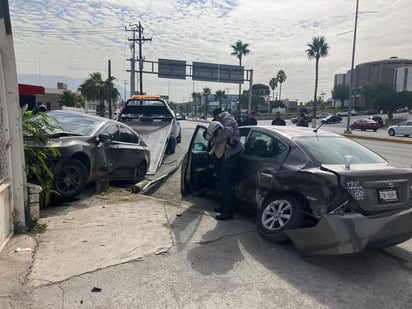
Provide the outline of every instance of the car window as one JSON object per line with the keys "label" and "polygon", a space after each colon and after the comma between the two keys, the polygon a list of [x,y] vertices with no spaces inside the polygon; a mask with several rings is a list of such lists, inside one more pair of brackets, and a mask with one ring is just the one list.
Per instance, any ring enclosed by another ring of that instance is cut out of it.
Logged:
{"label": "car window", "polygon": [[139,143],[139,139],[137,135],[129,129],[127,127],[121,126],[120,129],[120,140],[121,142],[130,143]]}
{"label": "car window", "polygon": [[345,137],[316,137],[303,137],[296,140],[296,142],[313,160],[321,163],[322,164],[345,164],[344,156],[349,155],[353,157],[353,164],[363,164],[384,163],[388,162],[376,153],[365,147]]}
{"label": "car window", "polygon": [[60,113],[57,111],[51,111],[46,114],[49,115],[48,120],[52,126],[57,128],[66,132],[70,132],[86,136],[91,135],[101,124],[103,120],[89,118],[65,113]]}
{"label": "car window", "polygon": [[109,125],[103,129],[102,133],[106,133],[111,135],[112,139],[112,141],[120,141],[120,135],[119,128],[117,124],[111,124]]}
{"label": "car window", "polygon": [[198,127],[198,130],[197,130],[192,143],[192,152],[194,153],[207,151],[208,149],[209,142],[204,138],[204,133],[206,132],[206,128],[202,127]]}
{"label": "car window", "polygon": [[253,131],[249,137],[245,145],[245,155],[254,155],[260,157],[272,157],[280,154],[286,150],[286,146],[275,138],[267,134],[257,131]]}

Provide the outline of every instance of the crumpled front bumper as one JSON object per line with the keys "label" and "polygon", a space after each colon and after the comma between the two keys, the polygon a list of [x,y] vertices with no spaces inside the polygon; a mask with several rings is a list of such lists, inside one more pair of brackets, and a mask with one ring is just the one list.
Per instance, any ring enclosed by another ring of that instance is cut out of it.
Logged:
{"label": "crumpled front bumper", "polygon": [[334,255],[351,254],[363,251],[369,249],[383,248],[395,245],[405,241],[412,237],[412,208],[399,212],[377,216],[365,216],[359,213],[353,214],[337,215],[324,215],[317,225],[313,227],[291,230],[287,231],[288,236],[298,250],[305,255]]}

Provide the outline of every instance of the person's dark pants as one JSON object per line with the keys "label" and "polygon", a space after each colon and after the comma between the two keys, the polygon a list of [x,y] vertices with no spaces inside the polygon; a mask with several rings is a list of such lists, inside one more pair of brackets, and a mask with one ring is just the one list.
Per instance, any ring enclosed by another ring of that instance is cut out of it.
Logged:
{"label": "person's dark pants", "polygon": [[234,172],[237,160],[237,154],[228,158],[222,158],[220,166],[220,175],[221,185],[223,196],[223,210],[224,208],[223,215],[233,215],[233,197],[232,184]]}

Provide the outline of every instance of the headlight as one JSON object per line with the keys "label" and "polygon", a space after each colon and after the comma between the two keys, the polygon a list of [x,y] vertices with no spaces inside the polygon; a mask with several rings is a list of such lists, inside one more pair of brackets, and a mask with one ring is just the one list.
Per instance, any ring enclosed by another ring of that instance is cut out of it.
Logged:
{"label": "headlight", "polygon": [[62,145],[62,142],[60,141],[55,141],[49,140],[47,143],[47,147],[58,147]]}

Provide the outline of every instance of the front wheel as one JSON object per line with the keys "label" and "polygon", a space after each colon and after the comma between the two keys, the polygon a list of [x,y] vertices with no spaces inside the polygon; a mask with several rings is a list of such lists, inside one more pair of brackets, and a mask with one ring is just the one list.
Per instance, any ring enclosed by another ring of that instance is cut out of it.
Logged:
{"label": "front wheel", "polygon": [[388,132],[389,135],[391,136],[395,136],[395,132],[394,129],[390,129]]}
{"label": "front wheel", "polygon": [[147,172],[147,165],[146,161],[142,161],[137,167],[135,171],[135,173],[133,181],[136,182],[141,181],[139,180],[143,179]]}
{"label": "front wheel", "polygon": [[279,195],[268,198],[263,204],[258,213],[257,218],[257,229],[264,237],[272,241],[279,242],[286,241],[288,238],[286,232],[287,230],[299,228],[303,225],[304,215],[300,205],[294,197],[284,194]]}
{"label": "front wheel", "polygon": [[62,167],[59,172],[55,175],[54,180],[54,187],[58,194],[57,199],[64,201],[69,201],[74,199],[84,188],[87,182],[87,171],[83,163],[79,161],[75,160],[68,160]]}

